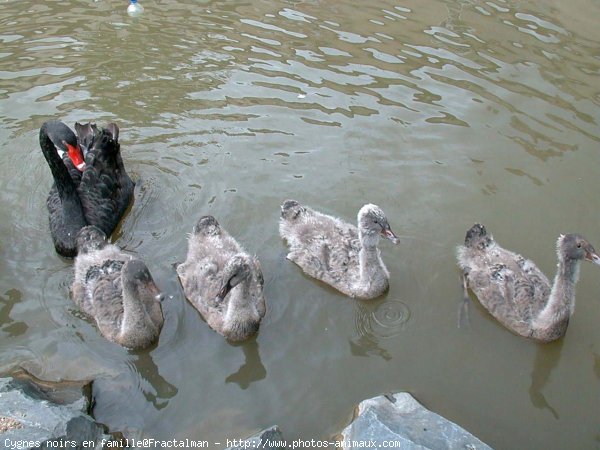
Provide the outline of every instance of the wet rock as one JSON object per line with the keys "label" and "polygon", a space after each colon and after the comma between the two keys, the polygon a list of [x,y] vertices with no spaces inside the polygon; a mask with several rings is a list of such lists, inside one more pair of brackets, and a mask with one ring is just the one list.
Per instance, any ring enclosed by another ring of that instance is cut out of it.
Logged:
{"label": "wet rock", "polygon": [[437,414],[426,409],[408,393],[398,393],[377,397],[362,401],[358,406],[357,414],[353,421],[344,429],[338,439],[345,441],[345,449],[355,449],[376,443],[372,448],[389,448],[392,440],[394,448],[428,450],[453,449],[482,450],[491,448],[464,429]]}
{"label": "wet rock", "polygon": [[285,447],[283,436],[277,426],[273,426],[264,430],[245,440],[241,440],[233,446],[225,449],[226,450],[243,450],[260,448],[279,449],[284,449]]}
{"label": "wet rock", "polygon": [[54,383],[44,382],[22,371],[0,379],[0,443],[7,448],[32,449],[58,448],[83,449],[102,449],[105,443],[112,440],[111,436],[106,434],[103,426],[97,423],[87,414],[90,403],[91,383],[76,383],[72,382]]}

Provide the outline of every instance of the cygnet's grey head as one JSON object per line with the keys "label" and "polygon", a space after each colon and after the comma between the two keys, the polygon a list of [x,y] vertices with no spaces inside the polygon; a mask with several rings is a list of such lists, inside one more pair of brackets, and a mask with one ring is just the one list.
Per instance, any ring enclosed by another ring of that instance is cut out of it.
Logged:
{"label": "cygnet's grey head", "polygon": [[210,215],[202,216],[194,227],[193,230],[194,234],[202,234],[207,236],[219,234],[220,230],[220,226],[216,219]]}
{"label": "cygnet's grey head", "polygon": [[477,248],[483,250],[490,245],[493,241],[493,237],[487,233],[485,226],[479,223],[476,223],[468,230],[465,236],[465,246],[468,247]]}
{"label": "cygnet's grey head", "polygon": [[222,286],[217,295],[217,302],[222,301],[233,288],[247,279],[248,279],[251,274],[251,267],[252,261],[246,254],[237,254],[228,260],[223,270]]}
{"label": "cygnet's grey head", "polygon": [[285,200],[281,206],[281,217],[287,220],[294,220],[304,212],[305,208],[298,203],[297,201],[288,199],[289,200]]}
{"label": "cygnet's grey head", "polygon": [[102,230],[94,226],[86,226],[79,231],[76,238],[76,243],[78,254],[84,254],[101,249],[107,245],[106,236]]}
{"label": "cygnet's grey head", "polygon": [[366,204],[359,210],[358,217],[358,222],[359,228],[364,235],[372,236],[376,236],[380,235],[385,238],[390,240],[395,244],[399,243],[398,237],[394,234],[382,209],[376,205],[372,204]]}
{"label": "cygnet's grey head", "polygon": [[557,251],[559,258],[566,262],[571,261],[576,261],[585,260],[600,265],[600,257],[596,252],[593,246],[582,236],[578,234],[569,234],[565,235],[561,235],[558,239],[557,244]]}

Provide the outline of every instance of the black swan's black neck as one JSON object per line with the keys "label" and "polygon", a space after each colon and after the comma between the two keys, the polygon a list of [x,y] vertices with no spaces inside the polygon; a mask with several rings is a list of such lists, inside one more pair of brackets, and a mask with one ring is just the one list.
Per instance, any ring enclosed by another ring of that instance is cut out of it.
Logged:
{"label": "black swan's black neck", "polygon": [[[71,227],[78,229],[86,225],[86,221],[81,201],[77,190],[77,186],[68,169],[56,150],[55,141],[67,139],[77,141],[72,131],[67,126],[60,122],[47,122],[41,127],[39,136],[40,146],[51,170],[57,191],[62,204],[63,216],[65,222],[62,226]],[[51,133],[54,139],[50,138]]]}
{"label": "black swan's black neck", "polygon": [[72,195],[76,194],[76,186],[66,166],[60,157],[52,140],[49,135],[48,130],[49,123],[45,123],[40,129],[39,140],[41,149],[50,168],[58,191],[61,197]]}

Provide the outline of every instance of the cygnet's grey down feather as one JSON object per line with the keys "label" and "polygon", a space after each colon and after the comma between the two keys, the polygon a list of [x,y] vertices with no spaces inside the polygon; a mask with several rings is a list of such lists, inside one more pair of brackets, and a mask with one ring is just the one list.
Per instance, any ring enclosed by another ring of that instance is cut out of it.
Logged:
{"label": "cygnet's grey down feather", "polygon": [[459,246],[457,250],[458,265],[463,272],[465,302],[468,300],[468,287],[474,292],[483,306],[500,322],[515,333],[542,342],[548,342],[558,339],[564,335],[575,306],[575,285],[578,281],[580,262],[585,260],[600,264],[600,259],[593,247],[583,236],[576,234],[561,235],[557,241],[558,269],[553,283],[540,271],[532,261],[499,246],[482,224],[475,224],[467,232],[464,245]]}
{"label": "cygnet's grey down feather", "polygon": [[231,341],[243,341],[256,333],[266,310],[263,290],[264,280],[258,259],[249,255],[219,224],[213,216],[203,216],[198,221],[188,239],[188,251],[185,263],[177,265],[177,273],[180,280],[186,297],[198,311],[210,327]]}
{"label": "cygnet's grey down feather", "polygon": [[378,246],[380,235],[397,244],[398,239],[391,229],[384,213],[377,205],[365,204],[358,213],[358,228],[337,218],[320,213],[293,200],[286,200],[281,207],[281,215],[279,230],[281,237],[286,240],[290,249],[287,258],[300,266],[306,274],[330,285],[350,297],[369,299],[377,297],[385,293],[389,286],[389,273],[381,258]]}
{"label": "cygnet's grey down feather", "polygon": [[105,233],[95,226],[86,226],[78,233],[76,241],[78,254],[75,260],[75,275],[72,287],[72,297],[75,303],[88,315],[94,319],[101,333],[104,337],[125,347],[135,349],[144,348],[152,344],[159,336],[163,323],[163,317],[160,303],[163,297],[144,263],[121,251],[118,247],[107,242]]}

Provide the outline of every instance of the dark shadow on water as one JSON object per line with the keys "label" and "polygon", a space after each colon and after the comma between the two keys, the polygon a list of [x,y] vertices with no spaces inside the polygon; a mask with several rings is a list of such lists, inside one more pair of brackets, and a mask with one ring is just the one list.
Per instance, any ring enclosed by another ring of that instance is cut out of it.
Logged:
{"label": "dark shadow on water", "polygon": [[167,381],[160,373],[158,367],[150,354],[150,349],[136,351],[129,351],[129,357],[126,361],[122,362],[117,375],[113,377],[99,378],[95,379],[92,386],[93,399],[92,404],[92,415],[97,420],[112,429],[120,431],[127,438],[140,438],[147,423],[160,415],[169,402],[178,392],[177,387]]}
{"label": "dark shadow on water", "polygon": [[147,381],[154,390],[154,392],[144,389],[142,391],[144,396],[157,410],[161,410],[168,405],[169,400],[177,394],[178,390],[175,386],[169,383],[160,373],[149,352],[144,352],[139,354],[137,359],[133,364],[136,368],[141,378]]}
{"label": "dark shadow on water", "polygon": [[140,438],[148,420],[158,417],[169,402],[178,392],[177,387],[167,381],[161,374],[148,349],[136,351],[129,351],[129,358],[116,376],[95,379],[92,386],[92,408],[91,412],[94,418],[112,429],[120,431],[126,438]]}
{"label": "dark shadow on water", "polygon": [[23,322],[15,321],[9,316],[15,304],[21,301],[22,293],[16,289],[10,289],[5,292],[3,296],[0,296],[0,332],[5,333],[10,337],[15,337],[24,334],[29,327]]}
{"label": "dark shadow on water", "polygon": [[260,358],[259,347],[255,336],[246,342],[232,345],[236,347],[242,347],[245,359],[244,363],[239,368],[235,373],[233,373],[226,378],[226,383],[234,383],[239,385],[241,389],[247,389],[251,383],[258,381],[265,378],[267,373],[265,368]]}
{"label": "dark shadow on water", "polygon": [[371,337],[362,335],[364,336],[357,336],[350,340],[349,339],[350,350],[352,355],[357,356],[363,357],[367,357],[371,355],[375,355],[379,356],[385,360],[389,362],[392,358],[391,354],[385,349],[379,346],[378,342]]}
{"label": "dark shadow on water", "polygon": [[552,371],[558,363],[563,345],[563,339],[559,339],[558,341],[547,344],[538,344],[533,369],[531,375],[531,384],[529,390],[531,402],[537,409],[546,409],[551,412],[555,419],[559,420],[559,415],[555,409],[548,403],[542,391],[548,382]]}
{"label": "dark shadow on water", "polygon": [[135,432],[144,428],[145,417],[149,416],[148,412],[141,416],[139,411],[150,411],[149,404],[153,406],[157,413],[169,404],[169,400],[177,394],[178,389],[163,377],[148,350],[141,351],[130,351],[131,359],[126,364],[129,370],[121,370],[117,376],[113,377],[96,379],[93,384],[93,415],[102,422],[110,426],[118,423],[120,431],[127,431],[127,436],[131,437],[135,436]]}

